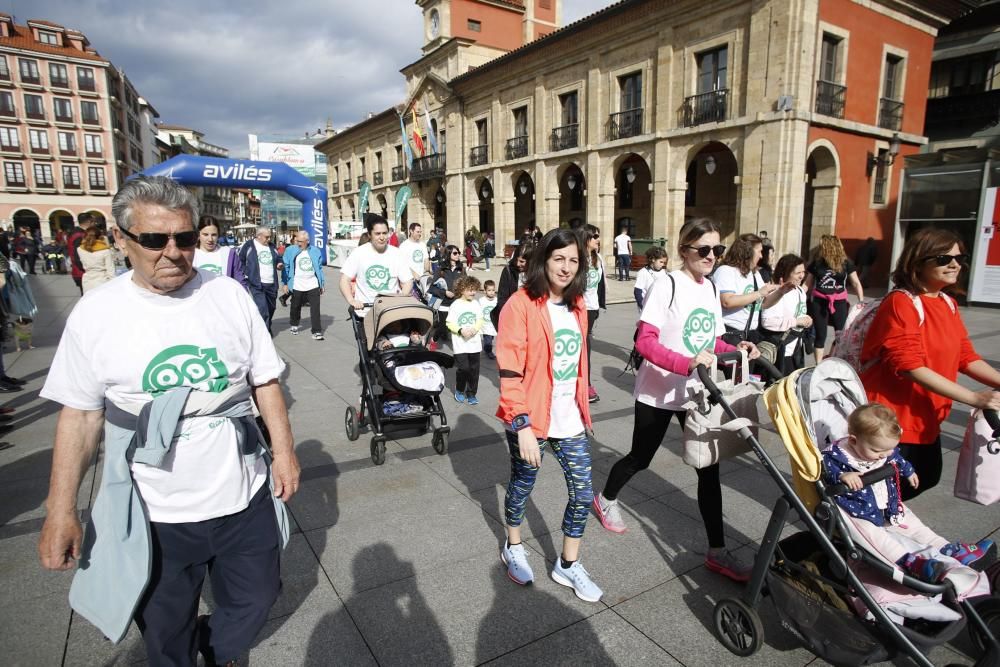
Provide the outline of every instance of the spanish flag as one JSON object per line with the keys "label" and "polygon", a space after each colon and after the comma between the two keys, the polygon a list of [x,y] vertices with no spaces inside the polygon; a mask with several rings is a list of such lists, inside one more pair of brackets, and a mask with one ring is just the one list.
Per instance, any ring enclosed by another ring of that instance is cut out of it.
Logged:
{"label": "spanish flag", "polygon": [[414,146],[420,157],[424,156],[426,152],[424,144],[419,132],[419,125],[415,109],[416,101],[410,107],[412,118],[412,137]]}

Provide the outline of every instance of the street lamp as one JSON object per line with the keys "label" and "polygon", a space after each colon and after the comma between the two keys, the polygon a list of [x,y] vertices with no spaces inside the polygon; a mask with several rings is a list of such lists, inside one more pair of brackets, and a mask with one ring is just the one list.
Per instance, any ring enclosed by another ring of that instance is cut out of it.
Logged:
{"label": "street lamp", "polygon": [[633,184],[636,178],[636,173],[633,167],[631,165],[627,167],[625,172],[625,176],[628,183]]}
{"label": "street lamp", "polygon": [[519,185],[519,190],[522,195],[526,195],[528,191],[528,185],[526,181],[522,180]]}
{"label": "street lamp", "polygon": [[717,164],[715,158],[710,154],[705,161],[705,169],[708,175],[712,175],[716,172]]}
{"label": "street lamp", "polygon": [[444,201],[444,197],[442,193],[439,191],[436,196],[436,200],[438,203],[442,203]]}
{"label": "street lamp", "polygon": [[867,173],[869,173],[877,166],[886,167],[890,166],[894,163],[895,157],[899,154],[901,143],[898,132],[893,134],[887,151],[885,156],[879,155],[878,157],[869,151],[867,154]]}
{"label": "street lamp", "polygon": [[489,200],[491,193],[490,187],[488,181],[484,181],[482,185],[481,191],[481,195],[484,200]]}
{"label": "street lamp", "polygon": [[571,174],[567,179],[567,186],[570,191],[574,190],[577,184],[575,176]]}

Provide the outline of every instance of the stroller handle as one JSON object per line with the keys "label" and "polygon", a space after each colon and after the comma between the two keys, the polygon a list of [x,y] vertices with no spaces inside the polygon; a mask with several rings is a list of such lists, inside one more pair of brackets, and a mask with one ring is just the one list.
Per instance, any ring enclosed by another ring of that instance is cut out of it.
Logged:
{"label": "stroller handle", "polygon": [[[877,469],[861,475],[861,479],[863,487],[867,487],[894,476],[895,472],[895,468],[891,465],[882,465]],[[847,493],[851,489],[845,484],[839,483],[826,488],[826,492],[828,496],[833,497]]]}
{"label": "stroller handle", "polygon": [[993,437],[1000,437],[1000,418],[997,411],[988,409],[981,411],[983,415],[993,432]]}
{"label": "stroller handle", "polygon": [[[721,394],[706,365],[700,364],[697,368],[698,377],[706,388],[713,403],[718,403]],[[768,385],[780,380],[785,376],[773,364],[762,358],[758,358],[752,361],[761,372],[769,378]],[[742,352],[728,352],[715,355],[719,363],[739,363],[742,358]]]}

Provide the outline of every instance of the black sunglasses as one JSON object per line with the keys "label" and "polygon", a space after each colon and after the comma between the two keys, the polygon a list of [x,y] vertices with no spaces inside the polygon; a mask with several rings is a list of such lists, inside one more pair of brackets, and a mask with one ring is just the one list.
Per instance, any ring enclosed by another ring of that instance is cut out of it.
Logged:
{"label": "black sunglasses", "polygon": [[191,230],[174,233],[158,233],[144,232],[136,235],[119,226],[118,228],[125,236],[134,241],[144,248],[152,250],[161,250],[165,248],[172,237],[177,247],[181,249],[187,249],[195,246],[199,237],[199,232],[195,230]]}
{"label": "black sunglasses", "polygon": [[965,254],[950,255],[946,254],[926,257],[922,260],[925,262],[934,261],[937,266],[942,267],[948,266],[952,261],[956,261],[961,265],[967,265],[969,261],[969,255]]}
{"label": "black sunglasses", "polygon": [[681,247],[696,250],[700,258],[707,258],[711,252],[717,258],[722,256],[726,249],[726,245],[721,245],[709,246],[710,245],[700,246],[685,245]]}

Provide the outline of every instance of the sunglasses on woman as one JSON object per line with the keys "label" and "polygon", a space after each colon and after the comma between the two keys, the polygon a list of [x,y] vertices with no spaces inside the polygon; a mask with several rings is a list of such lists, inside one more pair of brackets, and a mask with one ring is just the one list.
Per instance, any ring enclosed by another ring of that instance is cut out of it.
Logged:
{"label": "sunglasses on woman", "polygon": [[144,232],[136,235],[119,226],[118,228],[125,236],[134,241],[144,248],[152,250],[161,250],[165,248],[170,238],[173,238],[176,246],[180,249],[187,249],[195,246],[199,237],[199,232],[195,230],[191,230],[174,233],[160,233]]}
{"label": "sunglasses on woman", "polygon": [[700,246],[684,245],[682,247],[696,251],[700,258],[707,258],[711,252],[716,258],[723,256],[727,246],[719,244],[721,245],[709,246],[711,245]]}
{"label": "sunglasses on woman", "polygon": [[930,256],[923,259],[924,262],[934,261],[938,267],[944,267],[950,265],[952,261],[955,261],[961,265],[967,265],[969,261],[969,255],[965,254],[958,254],[954,255],[944,254],[940,254],[942,255]]}

